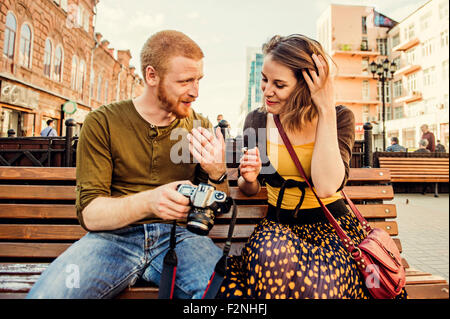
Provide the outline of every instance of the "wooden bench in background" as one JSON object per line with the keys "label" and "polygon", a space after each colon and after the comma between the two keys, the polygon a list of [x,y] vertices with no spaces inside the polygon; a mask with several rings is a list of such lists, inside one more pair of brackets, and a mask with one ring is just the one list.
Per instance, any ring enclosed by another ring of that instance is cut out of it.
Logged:
{"label": "wooden bench in background", "polygon": [[408,158],[406,157],[381,157],[378,159],[380,168],[386,168],[390,170],[391,176],[391,182],[396,183],[434,183],[435,187],[435,196],[438,197],[438,189],[439,183],[449,183],[449,158],[415,157]]}
{"label": "wooden bench in background", "polygon": [[[75,207],[75,168],[0,167],[0,298],[23,298],[48,264],[86,233],[77,223]],[[345,190],[358,206],[363,214],[373,226],[381,227],[391,234],[401,251],[401,244],[398,236],[398,226],[396,220],[396,207],[392,204],[384,204],[383,201],[393,199],[393,188],[389,183],[391,178],[388,169],[351,169],[348,185]],[[266,215],[266,209],[264,202],[267,197],[265,186],[256,196],[248,197],[241,193],[236,185],[237,168],[229,168],[231,194],[238,204],[238,220],[235,229],[231,254],[238,254],[257,223]],[[437,299],[448,298],[448,284],[443,278],[421,271],[410,266],[403,260],[404,264],[407,269],[407,288],[410,298],[433,298]],[[136,285],[125,289],[117,298],[157,298],[158,287],[150,287],[138,282]],[[209,235],[221,247],[227,235],[231,212],[217,218],[216,223]]]}

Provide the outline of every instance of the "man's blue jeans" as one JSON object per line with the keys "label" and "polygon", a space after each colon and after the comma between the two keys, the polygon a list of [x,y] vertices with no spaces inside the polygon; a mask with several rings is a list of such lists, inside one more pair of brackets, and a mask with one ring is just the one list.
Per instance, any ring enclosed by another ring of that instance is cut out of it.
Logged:
{"label": "man's blue jeans", "polygon": [[[103,232],[89,232],[85,236],[75,243],[49,265],[29,292],[26,298],[113,298],[125,288],[132,285],[139,278],[158,285],[160,280],[164,258],[169,246],[171,224],[145,224],[113,231]],[[176,235],[177,241],[176,251],[178,259],[174,298],[201,298],[216,264],[223,252],[215,245],[209,237],[196,235],[183,227],[177,227]]]}

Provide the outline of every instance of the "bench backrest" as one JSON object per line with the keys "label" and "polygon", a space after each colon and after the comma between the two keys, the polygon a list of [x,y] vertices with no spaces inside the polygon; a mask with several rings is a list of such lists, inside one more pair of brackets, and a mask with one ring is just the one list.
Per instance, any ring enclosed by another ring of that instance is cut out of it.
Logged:
{"label": "bench backrest", "polygon": [[[50,260],[55,258],[86,233],[80,226],[76,217],[75,204],[75,168],[8,167],[0,167],[0,260],[28,261],[32,260]],[[395,220],[396,214],[395,204],[384,204],[383,201],[393,199],[393,189],[389,183],[390,177],[389,170],[383,169],[351,169],[348,183],[345,190],[371,224],[384,229],[393,236],[398,235],[398,228]],[[258,222],[265,216],[267,194],[265,186],[256,196],[248,197],[241,192],[236,185],[237,175],[237,168],[229,168],[231,196],[235,199],[238,206],[238,219],[234,234],[232,253],[238,253]],[[223,245],[227,235],[231,212],[216,218],[216,223],[209,235],[219,246]],[[400,241],[396,239],[397,244],[401,250]]]}
{"label": "bench backrest", "polygon": [[381,168],[386,168],[390,170],[393,183],[394,182],[449,182],[449,158],[413,157],[415,158],[395,157],[380,157],[378,160]]}

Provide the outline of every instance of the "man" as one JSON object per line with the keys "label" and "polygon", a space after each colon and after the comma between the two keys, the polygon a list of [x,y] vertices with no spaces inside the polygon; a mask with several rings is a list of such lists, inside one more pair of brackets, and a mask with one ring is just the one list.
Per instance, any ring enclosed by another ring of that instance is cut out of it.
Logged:
{"label": "man", "polygon": [[422,140],[425,139],[428,141],[428,145],[427,148],[430,152],[434,152],[435,150],[435,137],[433,133],[429,131],[428,125],[426,124],[424,124],[420,127],[422,132],[423,133],[421,138]]}
{"label": "man", "polygon": [[222,114],[218,114],[217,117],[217,124],[218,125],[214,126],[214,130],[216,130],[219,126],[220,122],[223,120],[223,116]]}
{"label": "man", "polygon": [[52,119],[48,119],[46,123],[47,123],[47,127],[42,130],[40,134],[40,136],[45,137],[53,137],[58,136],[56,131],[54,128],[54,120]]}
{"label": "man", "polygon": [[[206,182],[227,193],[226,171],[223,136],[216,137],[206,129],[213,127],[209,121],[191,109],[191,105],[198,97],[199,81],[203,76],[203,53],[196,43],[179,31],[161,31],[150,37],[141,51],[141,62],[145,85],[143,94],[135,99],[123,101],[100,107],[86,117],[81,133],[77,151],[77,212],[80,223],[89,232],[80,240],[74,244],[50,265],[29,293],[28,298],[112,298],[139,278],[155,284],[160,282],[163,260],[168,249],[172,221],[176,219],[178,224],[176,232],[178,262],[174,294],[174,298],[201,298],[217,261],[223,253],[208,237],[196,235],[185,228],[187,215],[190,208],[188,199],[177,191],[177,185]],[[75,268],[78,272],[78,289],[67,288],[67,271]],[[178,158],[179,145],[182,151],[187,148],[188,160]]]}
{"label": "man", "polygon": [[404,152],[406,151],[405,147],[402,146],[398,144],[399,142],[398,138],[396,137],[392,137],[391,140],[391,145],[386,148],[386,151],[389,152]]}
{"label": "man", "polygon": [[428,148],[428,140],[424,139],[421,139],[419,143],[419,147],[418,149],[413,152],[415,153],[430,153],[430,150]]}
{"label": "man", "polygon": [[445,153],[446,151],[446,149],[444,145],[440,143],[440,140],[437,140],[436,148],[435,151],[439,153]]}

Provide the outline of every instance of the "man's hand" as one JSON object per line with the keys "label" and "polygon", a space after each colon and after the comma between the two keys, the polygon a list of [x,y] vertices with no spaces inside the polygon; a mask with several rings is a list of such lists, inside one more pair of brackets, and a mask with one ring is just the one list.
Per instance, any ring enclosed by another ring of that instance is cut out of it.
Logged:
{"label": "man's hand", "polygon": [[216,132],[217,138],[205,128],[200,127],[198,128],[194,128],[191,133],[186,136],[190,142],[189,149],[194,158],[198,161],[200,165],[206,173],[208,173],[209,177],[213,179],[218,179],[226,172],[225,153],[225,142],[220,130],[220,127],[217,127]]}
{"label": "man's hand", "polygon": [[177,191],[177,186],[180,184],[186,184],[193,185],[190,181],[186,180],[184,181],[178,181],[166,184],[149,191],[147,195],[147,210],[154,213],[155,215],[164,220],[169,220],[186,218],[190,209],[189,199]]}

